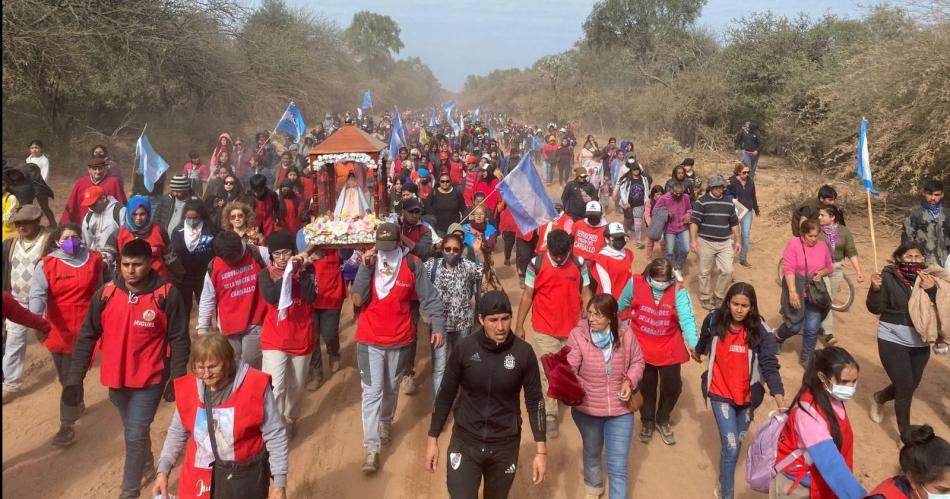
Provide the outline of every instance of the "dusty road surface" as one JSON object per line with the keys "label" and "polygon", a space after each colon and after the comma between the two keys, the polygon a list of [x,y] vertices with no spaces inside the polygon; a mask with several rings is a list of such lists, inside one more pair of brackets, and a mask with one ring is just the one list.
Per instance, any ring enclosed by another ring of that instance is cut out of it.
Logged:
{"label": "dusty road surface", "polygon": [[[415,396],[400,396],[391,445],[383,450],[381,471],[368,478],[359,471],[362,458],[359,379],[355,364],[351,308],[345,305],[342,326],[344,368],[315,393],[306,393],[296,439],[291,446],[288,496],[294,498],[446,498],[444,449],[450,437],[446,432],[440,440],[443,452],[439,470],[433,475],[424,470],[422,464],[431,407],[428,348],[420,347],[416,366],[420,388]],[[118,415],[98,381],[98,366],[86,378],[87,411],[77,426],[77,443],[64,450],[49,444],[58,427],[59,388],[48,352],[31,338],[23,395],[3,406],[3,498],[117,498],[123,459],[122,427]],[[668,447],[657,437],[648,445],[633,441],[629,467],[632,498],[712,498],[718,472],[719,439],[713,417],[700,396],[699,378],[702,367],[692,361],[683,369],[684,391],[672,416],[678,444]],[[856,302],[849,312],[836,314],[838,339],[857,357],[862,369],[856,399],[849,404],[855,436],[855,469],[864,486],[871,487],[896,471],[898,439],[892,405],[888,407],[883,425],[873,424],[868,417],[870,393],[886,385],[886,377],[879,363],[875,340],[876,320],[863,306],[868,283],[858,286]],[[549,443],[548,479],[539,488],[531,485],[530,468],[533,451],[528,428],[524,429],[520,467],[511,498],[582,498],[581,441],[567,409],[561,409],[561,436]],[[755,221],[752,234],[751,269],[736,266],[735,279],[752,283],[757,289],[761,308],[770,324],[777,325],[779,294],[775,281],[777,260],[790,232],[786,222],[777,226],[766,215]],[[913,422],[933,424],[938,434],[950,439],[950,358],[932,356],[912,407]],[[798,192],[799,174],[777,168],[766,157],[757,180],[763,216],[779,206],[788,192]],[[788,340],[781,355],[782,373],[789,401],[798,388],[802,372],[796,361],[800,339]],[[848,218],[866,269],[872,268],[867,221],[857,211]],[[163,402],[152,427],[152,447],[157,456],[174,406]],[[497,271],[514,304],[521,296],[514,267],[504,267],[496,252]],[[882,263],[898,242],[895,229],[878,227],[878,244]],[[737,497],[751,499],[759,496],[745,486],[743,458],[737,471]],[[691,255],[687,273],[688,285],[695,290],[694,259]],[[646,264],[643,250],[636,250],[635,272]],[[70,185],[56,184],[60,207]],[[769,399],[756,414],[759,421],[774,406]],[[668,167],[650,169],[665,180]],[[706,315],[697,305],[698,321]],[[171,477],[177,487],[177,468]]]}

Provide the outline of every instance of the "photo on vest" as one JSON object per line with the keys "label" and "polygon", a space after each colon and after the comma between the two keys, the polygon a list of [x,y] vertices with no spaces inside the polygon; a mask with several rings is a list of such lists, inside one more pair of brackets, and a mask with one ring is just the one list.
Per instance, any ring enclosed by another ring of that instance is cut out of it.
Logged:
{"label": "photo on vest", "polygon": [[[212,409],[212,416],[214,420],[215,442],[219,456],[223,461],[235,461],[234,446],[234,427],[235,407],[230,407]],[[212,449],[205,410],[201,409],[196,411],[194,427],[194,438],[197,443],[195,459],[195,466],[199,468],[210,469],[214,459],[214,454]]]}

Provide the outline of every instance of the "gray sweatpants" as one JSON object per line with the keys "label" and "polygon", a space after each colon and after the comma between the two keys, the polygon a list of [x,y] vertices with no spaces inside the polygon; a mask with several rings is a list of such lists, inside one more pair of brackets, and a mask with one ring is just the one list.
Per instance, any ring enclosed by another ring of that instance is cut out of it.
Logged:
{"label": "gray sweatpants", "polygon": [[249,365],[259,370],[262,368],[262,355],[260,341],[261,325],[251,325],[244,332],[226,336],[235,353],[236,358],[242,360]]}
{"label": "gray sweatpants", "polygon": [[386,348],[357,342],[357,361],[360,372],[362,391],[361,403],[362,407],[362,420],[364,437],[363,446],[370,451],[378,451],[381,445],[379,430],[379,424],[391,424],[395,414],[398,397],[398,388],[410,356],[410,345],[394,348]]}
{"label": "gray sweatpants", "polygon": [[[21,390],[23,385],[23,373],[26,360],[26,348],[29,329],[21,325],[5,320],[6,334],[2,364],[3,376],[3,390],[10,392],[17,392]],[[26,304],[20,304],[27,308]]]}

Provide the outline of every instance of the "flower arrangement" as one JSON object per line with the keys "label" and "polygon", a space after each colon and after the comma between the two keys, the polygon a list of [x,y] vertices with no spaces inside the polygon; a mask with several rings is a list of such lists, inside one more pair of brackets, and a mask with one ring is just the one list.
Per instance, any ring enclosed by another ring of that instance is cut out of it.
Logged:
{"label": "flower arrangement", "polygon": [[345,212],[338,218],[334,218],[331,214],[319,217],[303,228],[306,241],[317,246],[331,246],[340,247],[370,245],[375,242],[375,234],[377,227],[382,221],[377,218],[375,214],[369,213],[364,216],[351,217]]}
{"label": "flower arrangement", "polygon": [[339,153],[337,154],[323,154],[316,157],[312,164],[315,168],[327,163],[334,164],[342,162],[354,162],[361,163],[372,169],[377,169],[379,164],[367,154],[363,153]]}

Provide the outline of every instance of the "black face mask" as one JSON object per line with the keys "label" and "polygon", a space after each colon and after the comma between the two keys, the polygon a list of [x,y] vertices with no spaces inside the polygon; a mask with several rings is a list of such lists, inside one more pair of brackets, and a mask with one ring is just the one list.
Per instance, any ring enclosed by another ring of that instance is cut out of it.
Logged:
{"label": "black face mask", "polygon": [[601,223],[602,217],[600,216],[588,216],[586,219],[590,225],[595,226],[599,225]]}
{"label": "black face mask", "polygon": [[625,239],[621,238],[616,238],[618,239],[611,239],[610,243],[611,247],[617,250],[621,250],[625,248],[626,243]]}

